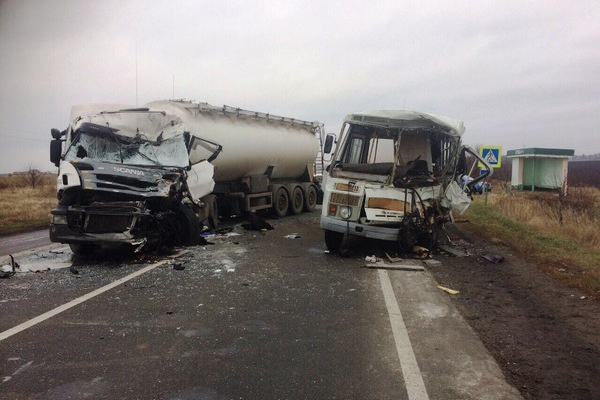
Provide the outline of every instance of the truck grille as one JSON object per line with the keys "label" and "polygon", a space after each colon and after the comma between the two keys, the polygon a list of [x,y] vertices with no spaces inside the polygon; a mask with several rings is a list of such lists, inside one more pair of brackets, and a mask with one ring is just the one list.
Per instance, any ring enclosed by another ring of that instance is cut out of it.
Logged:
{"label": "truck grille", "polygon": [[138,217],[147,213],[141,202],[118,202],[108,203],[96,202],[91,205],[86,207],[75,207],[67,213],[68,226],[72,229],[87,233],[121,233],[130,230],[136,222]]}
{"label": "truck grille", "polygon": [[360,202],[361,197],[357,196],[352,196],[346,193],[340,193],[332,192],[330,198],[330,203],[343,205],[358,206]]}
{"label": "truck grille", "polygon": [[133,217],[124,215],[100,215],[92,214],[88,216],[87,222],[85,225],[84,231],[88,233],[100,233],[123,232],[128,230],[131,226]]}

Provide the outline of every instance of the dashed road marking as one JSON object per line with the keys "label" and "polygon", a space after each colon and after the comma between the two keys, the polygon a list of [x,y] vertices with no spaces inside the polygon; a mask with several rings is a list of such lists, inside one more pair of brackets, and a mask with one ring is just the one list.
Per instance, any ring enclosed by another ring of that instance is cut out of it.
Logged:
{"label": "dashed road marking", "polygon": [[409,400],[429,400],[428,394],[410,340],[401,312],[396,296],[395,296],[387,270],[378,269],[380,282],[386,304],[401,368]]}

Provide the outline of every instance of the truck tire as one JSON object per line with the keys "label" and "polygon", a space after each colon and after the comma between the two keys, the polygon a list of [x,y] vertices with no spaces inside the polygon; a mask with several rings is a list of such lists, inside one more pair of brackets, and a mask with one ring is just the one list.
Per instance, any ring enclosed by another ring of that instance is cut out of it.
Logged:
{"label": "truck tire", "polygon": [[309,185],[306,191],[305,197],[304,210],[307,212],[311,212],[315,210],[317,204],[318,196],[317,190],[315,186],[313,185]]}
{"label": "truck tire", "polygon": [[200,225],[195,213],[192,209],[185,205],[181,204],[176,211],[177,230],[176,235],[177,236],[176,241],[183,246],[193,246],[198,244],[200,240]]}
{"label": "truck tire", "polygon": [[330,252],[337,252],[340,248],[344,238],[344,234],[342,233],[328,230],[324,230],[325,243],[327,248]]}
{"label": "truck tire", "polygon": [[274,195],[273,202],[273,211],[277,217],[282,218],[286,216],[288,212],[289,208],[289,196],[287,191],[284,187],[280,187],[280,188],[276,190]]}
{"label": "truck tire", "polygon": [[290,200],[290,205],[292,213],[296,215],[301,214],[304,208],[305,198],[302,188],[299,186],[297,186],[293,189]]}

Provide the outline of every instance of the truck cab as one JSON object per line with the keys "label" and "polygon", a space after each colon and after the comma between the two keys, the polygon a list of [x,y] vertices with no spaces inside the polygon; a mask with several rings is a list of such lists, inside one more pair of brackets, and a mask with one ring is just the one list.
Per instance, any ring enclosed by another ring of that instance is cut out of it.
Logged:
{"label": "truck cab", "polygon": [[[437,235],[445,222],[449,220],[453,208],[463,212],[471,200],[466,190],[491,175],[491,167],[474,151],[460,143],[464,128],[462,121],[423,112],[407,111],[381,110],[350,114],[345,119],[331,163],[324,173],[323,184],[324,199],[320,224],[324,231],[326,245],[330,251],[338,251],[345,235],[349,235],[396,242],[404,249],[409,249],[416,244],[431,248],[435,246]],[[459,185],[463,176],[476,168],[468,169],[467,158],[475,159],[484,165],[483,173],[469,181],[464,190]],[[331,150],[326,144],[325,152]]]}
{"label": "truck cab", "polygon": [[[87,254],[101,246],[124,244],[135,248],[189,245],[198,244],[201,222],[211,216],[213,199],[211,193],[214,186],[212,160],[220,151],[220,145],[199,138],[189,131],[179,118],[164,111],[113,105],[84,105],[73,107],[70,124],[64,132],[53,128],[49,159],[58,167],[57,188],[58,205],[50,213],[50,239],[54,242],[68,243],[75,254]],[[189,151],[200,140],[214,152],[209,158],[190,163]]]}

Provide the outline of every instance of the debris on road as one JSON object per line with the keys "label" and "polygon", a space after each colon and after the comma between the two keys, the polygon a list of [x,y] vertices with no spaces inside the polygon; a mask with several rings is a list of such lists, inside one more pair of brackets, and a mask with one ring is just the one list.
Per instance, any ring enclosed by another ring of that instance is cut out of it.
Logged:
{"label": "debris on road", "polygon": [[386,254],[385,252],[386,256],[391,263],[394,263],[403,261],[403,259],[399,257],[394,257],[390,256],[387,252]]}
{"label": "debris on road", "polygon": [[427,260],[423,260],[423,263],[427,266],[439,266],[443,264],[439,261],[434,259],[429,259]]}
{"label": "debris on road", "polygon": [[375,263],[379,261],[377,257],[373,255],[374,256],[367,256],[365,257],[365,261],[369,262],[370,263]]}
{"label": "debris on road", "polygon": [[504,257],[500,255],[496,254],[485,254],[481,256],[486,260],[495,264],[498,264],[504,261]]}
{"label": "debris on road", "polygon": [[429,257],[431,250],[427,248],[420,246],[416,245],[412,247],[412,251],[415,257],[423,259]]}
{"label": "debris on road", "polygon": [[172,267],[174,270],[181,271],[185,269],[185,267],[182,262],[177,262],[173,260],[169,260],[168,265]]}
{"label": "debris on road", "polygon": [[246,215],[249,223],[245,224],[242,224],[242,227],[247,230],[254,230],[259,231],[274,230],[273,226],[264,219],[253,212],[248,212]]}
{"label": "debris on road", "polygon": [[455,248],[449,245],[439,245],[438,247],[445,252],[451,255],[458,257],[468,257],[470,254],[465,250]]}
{"label": "debris on road", "polygon": [[456,295],[460,293],[459,291],[452,289],[439,285],[438,284],[437,288],[448,293],[452,295]]}
{"label": "debris on road", "polygon": [[184,267],[182,263],[174,263],[173,265],[173,269],[179,271],[181,271],[185,269],[185,265]]}
{"label": "debris on road", "polygon": [[284,238],[289,239],[297,239],[302,238],[297,233],[294,233],[284,236]]}
{"label": "debris on road", "polygon": [[13,256],[9,254],[9,256],[11,260],[11,264],[9,265],[2,266],[2,267],[0,271],[0,278],[8,278],[13,275],[16,274],[16,268],[20,268],[20,264],[16,263]]}
{"label": "debris on road", "polygon": [[415,264],[414,262],[401,260],[390,263],[381,260],[374,256],[367,256],[364,260],[368,262],[365,266],[366,268],[379,269],[395,270],[412,271],[424,271],[424,267],[419,264]]}

